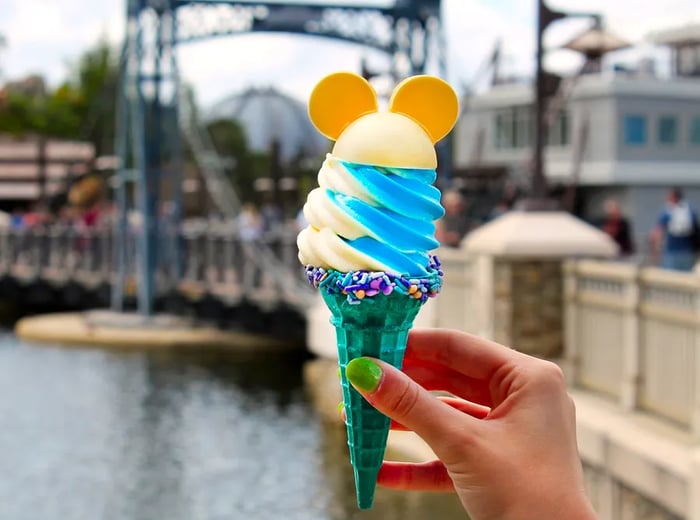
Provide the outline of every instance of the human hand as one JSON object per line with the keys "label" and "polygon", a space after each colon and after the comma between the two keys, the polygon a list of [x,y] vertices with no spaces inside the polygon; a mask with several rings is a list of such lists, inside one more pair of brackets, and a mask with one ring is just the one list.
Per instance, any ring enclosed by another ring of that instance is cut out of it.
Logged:
{"label": "human hand", "polygon": [[[391,488],[409,490],[455,490],[472,520],[571,519],[594,519],[595,515],[584,493],[582,471],[577,449],[574,405],[567,393],[562,372],[556,365],[467,334],[446,330],[413,330],[410,335],[402,372],[383,362],[368,358],[360,358],[349,362],[346,371],[349,381],[372,405],[392,419],[393,427],[412,430],[424,439],[440,460],[422,464],[391,462],[385,461],[379,473],[378,484]],[[444,390],[460,398],[437,398],[428,390]]]}

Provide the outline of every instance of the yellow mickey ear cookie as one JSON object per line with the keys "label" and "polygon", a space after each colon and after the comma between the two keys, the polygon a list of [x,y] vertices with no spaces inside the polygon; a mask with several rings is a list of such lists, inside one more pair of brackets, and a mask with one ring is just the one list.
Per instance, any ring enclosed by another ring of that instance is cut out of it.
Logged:
{"label": "yellow mickey ear cookie", "polygon": [[408,78],[401,82],[395,89],[390,100],[389,111],[407,116],[421,125],[435,143],[447,135],[456,123],[459,110],[459,102],[456,94],[450,85],[438,77],[422,75]]}
{"label": "yellow mickey ear cookie", "polygon": [[322,79],[316,86],[311,94],[308,107],[310,119],[319,132],[330,139],[335,141],[349,124],[364,115],[378,110],[378,105],[376,93],[369,83],[359,75],[347,72],[338,72],[330,75]]}

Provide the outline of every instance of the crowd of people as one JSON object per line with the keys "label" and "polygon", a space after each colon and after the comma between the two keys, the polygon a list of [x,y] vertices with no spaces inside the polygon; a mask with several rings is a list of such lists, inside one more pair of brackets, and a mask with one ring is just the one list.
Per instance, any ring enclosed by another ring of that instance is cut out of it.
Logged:
{"label": "crowd of people", "polygon": [[[602,216],[591,219],[590,223],[610,236],[619,247],[619,259],[660,266],[669,270],[686,271],[693,270],[700,254],[700,229],[697,212],[687,200],[681,188],[672,188],[669,192],[652,229],[646,235],[646,240],[639,244],[635,237],[630,220],[624,214],[618,201],[612,197],[604,202]],[[445,209],[445,216],[436,223],[436,235],[442,246],[459,247],[466,236],[478,227],[499,217],[517,208],[517,200],[512,197],[502,197],[485,217],[475,218],[468,210],[468,200],[457,190],[446,190],[442,197],[442,203]]]}
{"label": "crowd of people", "polygon": [[30,229],[40,226],[54,225],[58,224],[73,228],[80,232],[89,230],[94,228],[110,214],[110,208],[97,204],[81,207],[66,205],[55,211],[51,211],[42,205],[36,204],[26,208],[18,207],[9,212],[0,212],[0,226],[15,229]]}
{"label": "crowd of people", "polygon": [[[618,201],[612,197],[604,202],[601,216],[590,220],[591,224],[608,234],[618,245],[620,259],[654,265],[673,270],[690,271],[694,269],[700,250],[700,228],[696,209],[688,202],[680,188],[672,188],[669,192],[652,229],[646,235],[647,241],[636,239],[630,219],[626,217]],[[518,197],[514,190],[507,190],[489,210],[478,215],[470,210],[470,200],[457,189],[443,191],[441,202],[445,210],[445,216],[436,222],[436,237],[442,246],[458,248],[467,235],[484,224],[512,211],[518,207]],[[116,206],[112,203],[97,202],[90,205],[78,206],[66,205],[52,212],[39,205],[7,212],[0,211],[0,227],[9,227],[14,229],[31,228],[41,225],[61,224],[77,231],[86,233],[100,225],[112,225],[116,214]],[[303,229],[307,224],[301,209],[294,220],[286,219],[281,209],[272,202],[268,201],[259,206],[249,202],[244,204],[236,220],[238,230],[243,239],[249,241],[257,240],[267,233]],[[138,215],[131,214],[128,220],[133,229],[138,227]]]}

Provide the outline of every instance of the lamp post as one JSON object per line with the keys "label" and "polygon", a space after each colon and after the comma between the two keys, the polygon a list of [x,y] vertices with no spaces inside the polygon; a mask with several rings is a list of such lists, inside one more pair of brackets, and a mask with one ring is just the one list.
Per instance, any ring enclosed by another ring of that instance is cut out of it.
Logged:
{"label": "lamp post", "polygon": [[550,24],[564,18],[575,17],[585,17],[599,19],[601,15],[593,13],[575,13],[555,11],[549,8],[542,0],[538,0],[536,52],[535,100],[534,105],[535,121],[534,144],[531,183],[531,196],[525,203],[525,209],[534,210],[555,209],[555,203],[548,199],[544,155],[544,148],[546,143],[547,131],[545,120],[545,114],[547,101],[546,74],[543,65],[544,50],[543,41],[544,33]]}

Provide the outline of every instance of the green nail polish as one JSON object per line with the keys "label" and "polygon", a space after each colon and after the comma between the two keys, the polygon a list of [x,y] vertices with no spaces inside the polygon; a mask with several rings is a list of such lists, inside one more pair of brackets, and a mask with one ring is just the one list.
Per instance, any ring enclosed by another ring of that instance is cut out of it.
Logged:
{"label": "green nail polish", "polygon": [[346,368],[346,376],[350,383],[359,390],[366,392],[373,392],[378,386],[382,376],[382,370],[376,362],[368,358],[360,357],[349,362]]}
{"label": "green nail polish", "polygon": [[340,414],[344,408],[344,404],[342,401],[338,403],[337,408],[337,409]]}

